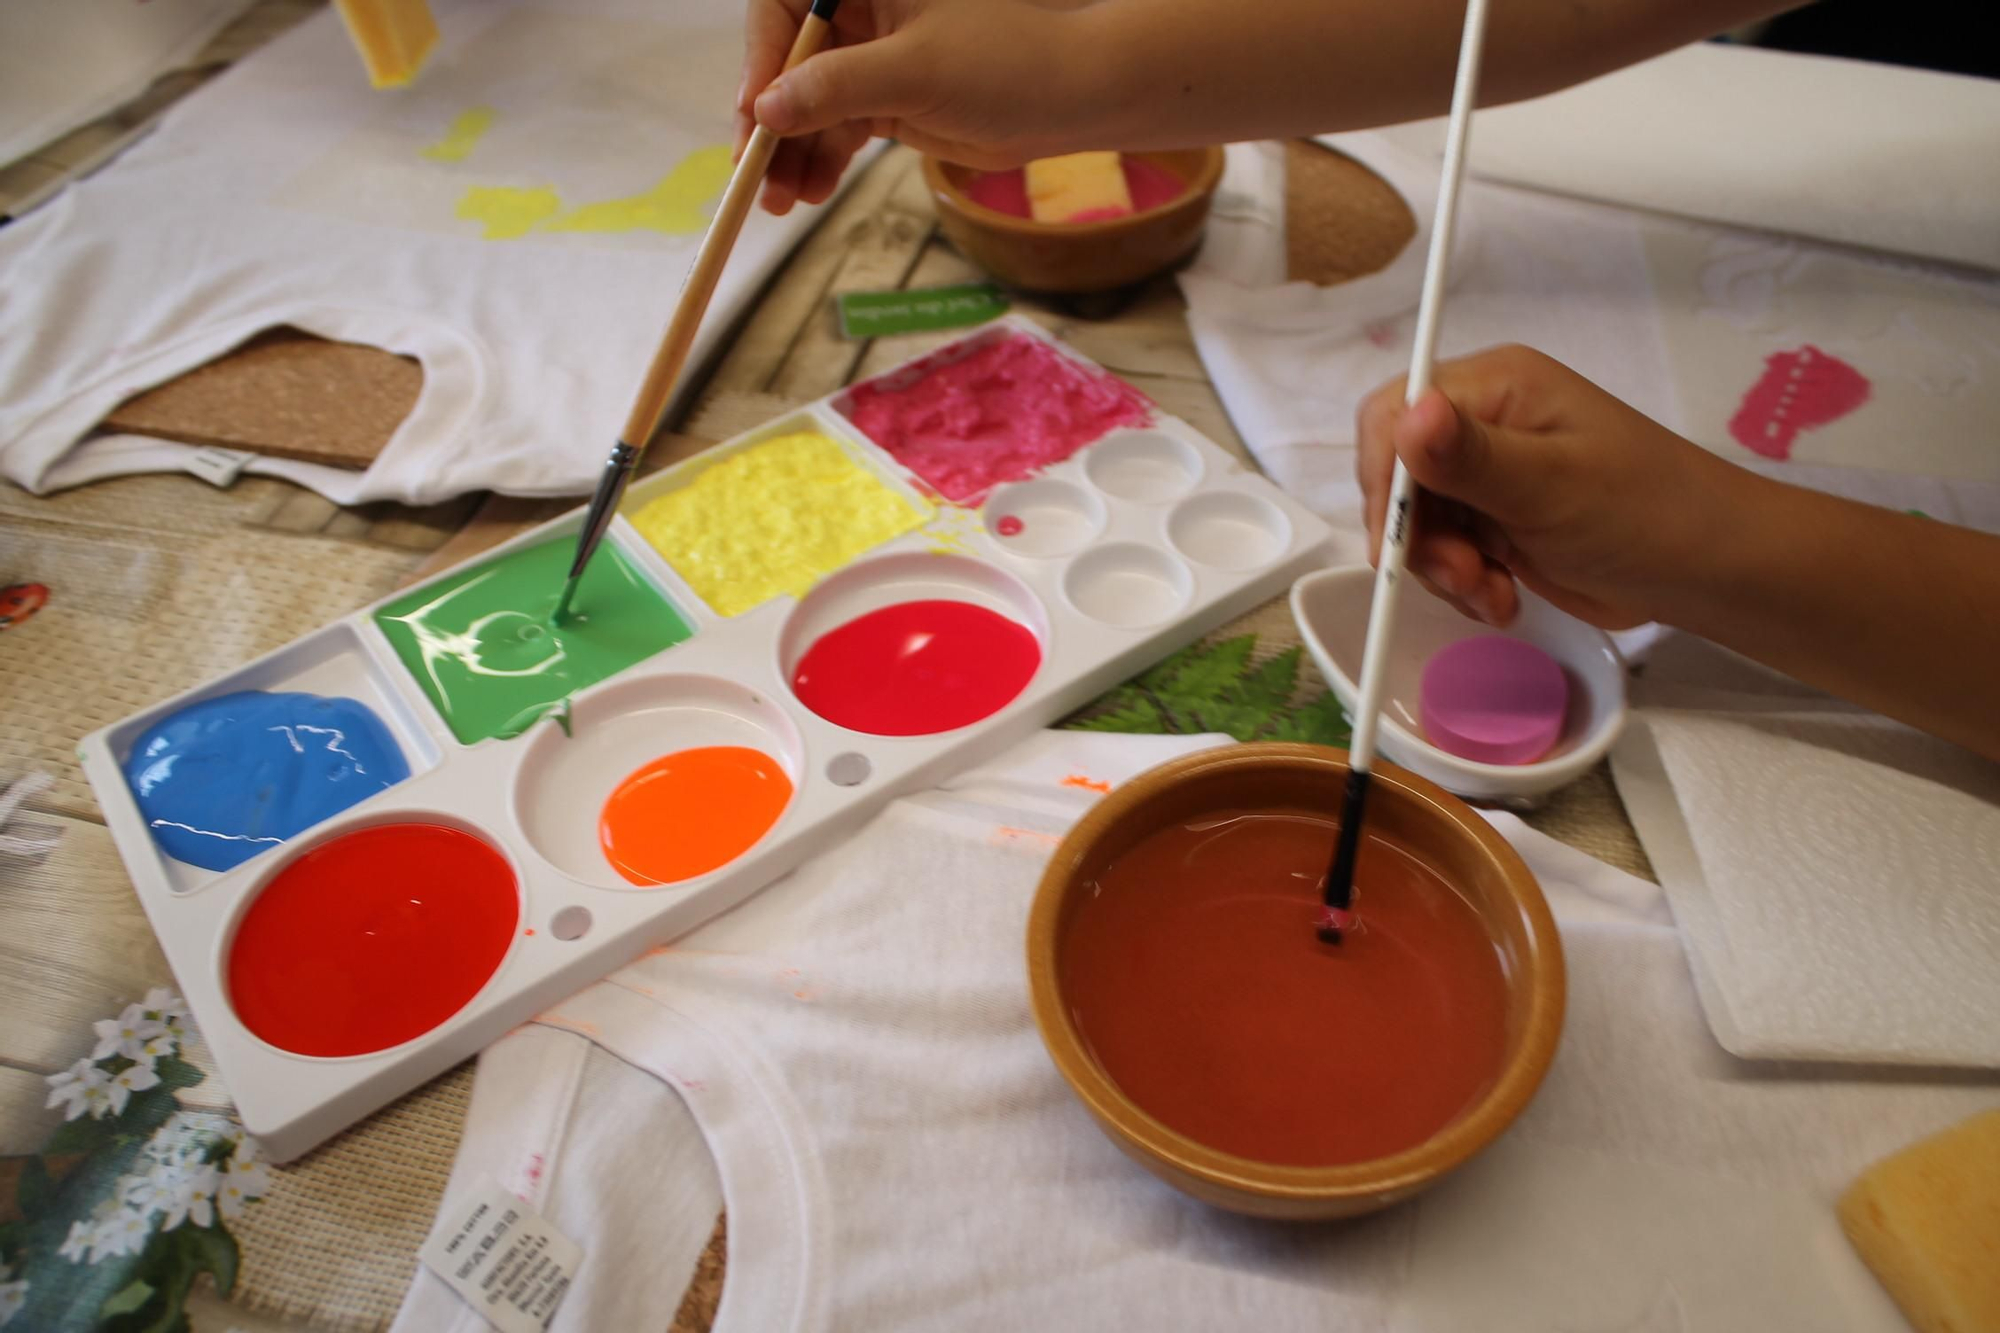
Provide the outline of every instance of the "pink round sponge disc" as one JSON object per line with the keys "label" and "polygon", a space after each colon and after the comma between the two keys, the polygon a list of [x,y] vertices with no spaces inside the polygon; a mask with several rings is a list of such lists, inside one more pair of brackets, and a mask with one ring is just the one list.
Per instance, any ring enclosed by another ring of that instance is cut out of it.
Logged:
{"label": "pink round sponge disc", "polygon": [[1550,655],[1529,643],[1493,634],[1461,640],[1436,653],[1425,666],[1421,682],[1420,715],[1427,741],[1455,756],[1482,763],[1510,765],[1529,764],[1545,756],[1561,736],[1570,687],[1562,668]]}

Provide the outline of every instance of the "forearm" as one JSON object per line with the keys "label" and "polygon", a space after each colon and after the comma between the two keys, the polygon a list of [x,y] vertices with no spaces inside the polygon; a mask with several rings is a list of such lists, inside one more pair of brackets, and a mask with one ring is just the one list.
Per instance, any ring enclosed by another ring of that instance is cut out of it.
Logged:
{"label": "forearm", "polygon": [[[1067,57],[1097,103],[1091,120],[1110,134],[1103,146],[1140,149],[1315,134],[1441,115],[1447,108],[1465,5],[1459,0],[1101,0],[1076,13],[1079,37]],[[1788,0],[1507,0],[1491,9],[1481,82],[1482,104],[1493,105],[1548,93],[1798,3]]]}
{"label": "forearm", "polygon": [[2000,538],[1938,521],[1853,503],[1743,473],[1720,504],[1729,528],[1696,565],[1666,619],[1794,677],[2000,761]]}

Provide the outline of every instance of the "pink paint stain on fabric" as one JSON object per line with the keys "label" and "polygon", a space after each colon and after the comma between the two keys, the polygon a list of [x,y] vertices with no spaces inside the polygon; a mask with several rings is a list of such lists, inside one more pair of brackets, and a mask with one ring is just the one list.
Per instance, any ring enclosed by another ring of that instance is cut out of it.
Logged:
{"label": "pink paint stain on fabric", "polygon": [[1871,383],[1851,366],[1809,344],[1794,351],[1778,352],[1767,358],[1765,371],[1745,396],[1727,428],[1740,444],[1763,457],[1781,461],[1788,460],[1798,435],[1842,418],[1869,401]]}
{"label": "pink paint stain on fabric", "polygon": [[1151,419],[1152,405],[1139,391],[1107,374],[1084,367],[1037,338],[1017,334],[988,343],[962,359],[934,366],[913,381],[865,382],[851,392],[846,413],[856,426],[951,504],[976,506],[994,486],[1024,478],[1067,458],[1116,427],[1144,425]]}

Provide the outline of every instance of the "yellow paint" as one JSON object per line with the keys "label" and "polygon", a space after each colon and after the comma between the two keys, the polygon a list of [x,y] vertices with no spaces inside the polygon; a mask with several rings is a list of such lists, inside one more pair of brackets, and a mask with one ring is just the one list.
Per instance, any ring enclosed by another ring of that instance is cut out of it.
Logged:
{"label": "yellow paint", "polygon": [[502,240],[518,238],[561,210],[561,200],[553,188],[473,187],[464,192],[456,208],[456,216],[463,219],[484,224],[484,240]]}
{"label": "yellow paint", "polygon": [[708,604],[725,617],[739,615],[782,593],[801,594],[819,579],[875,547],[923,524],[935,511],[894,491],[833,440],[812,431],[774,437],[705,467],[690,482],[655,499],[630,516],[636,528]]}
{"label": "yellow paint", "polygon": [[421,150],[424,157],[442,162],[459,162],[465,160],[494,123],[496,114],[491,107],[479,106],[467,110],[456,117],[441,140]]}
{"label": "yellow paint", "polygon": [[731,150],[724,144],[699,149],[681,161],[670,173],[644,194],[587,204],[547,224],[547,231],[622,232],[646,229],[671,234],[694,234],[704,230],[732,171]]}

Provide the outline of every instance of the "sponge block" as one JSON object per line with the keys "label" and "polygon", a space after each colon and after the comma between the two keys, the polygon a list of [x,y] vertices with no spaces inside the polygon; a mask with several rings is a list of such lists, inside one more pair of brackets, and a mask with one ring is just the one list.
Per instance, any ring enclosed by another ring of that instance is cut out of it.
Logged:
{"label": "sponge block", "polygon": [[1977,1116],[1875,1164],[1850,1187],[1837,1206],[1840,1220],[1851,1242],[1920,1333],[1976,1333],[2000,1329],[2000,1109]]}
{"label": "sponge block", "polygon": [[364,61],[375,88],[403,86],[415,76],[438,39],[438,31],[426,0],[335,0]]}
{"label": "sponge block", "polygon": [[1133,211],[1132,199],[1117,151],[1088,151],[1032,161],[1025,168],[1025,183],[1032,218],[1041,222],[1083,222],[1125,216]]}

